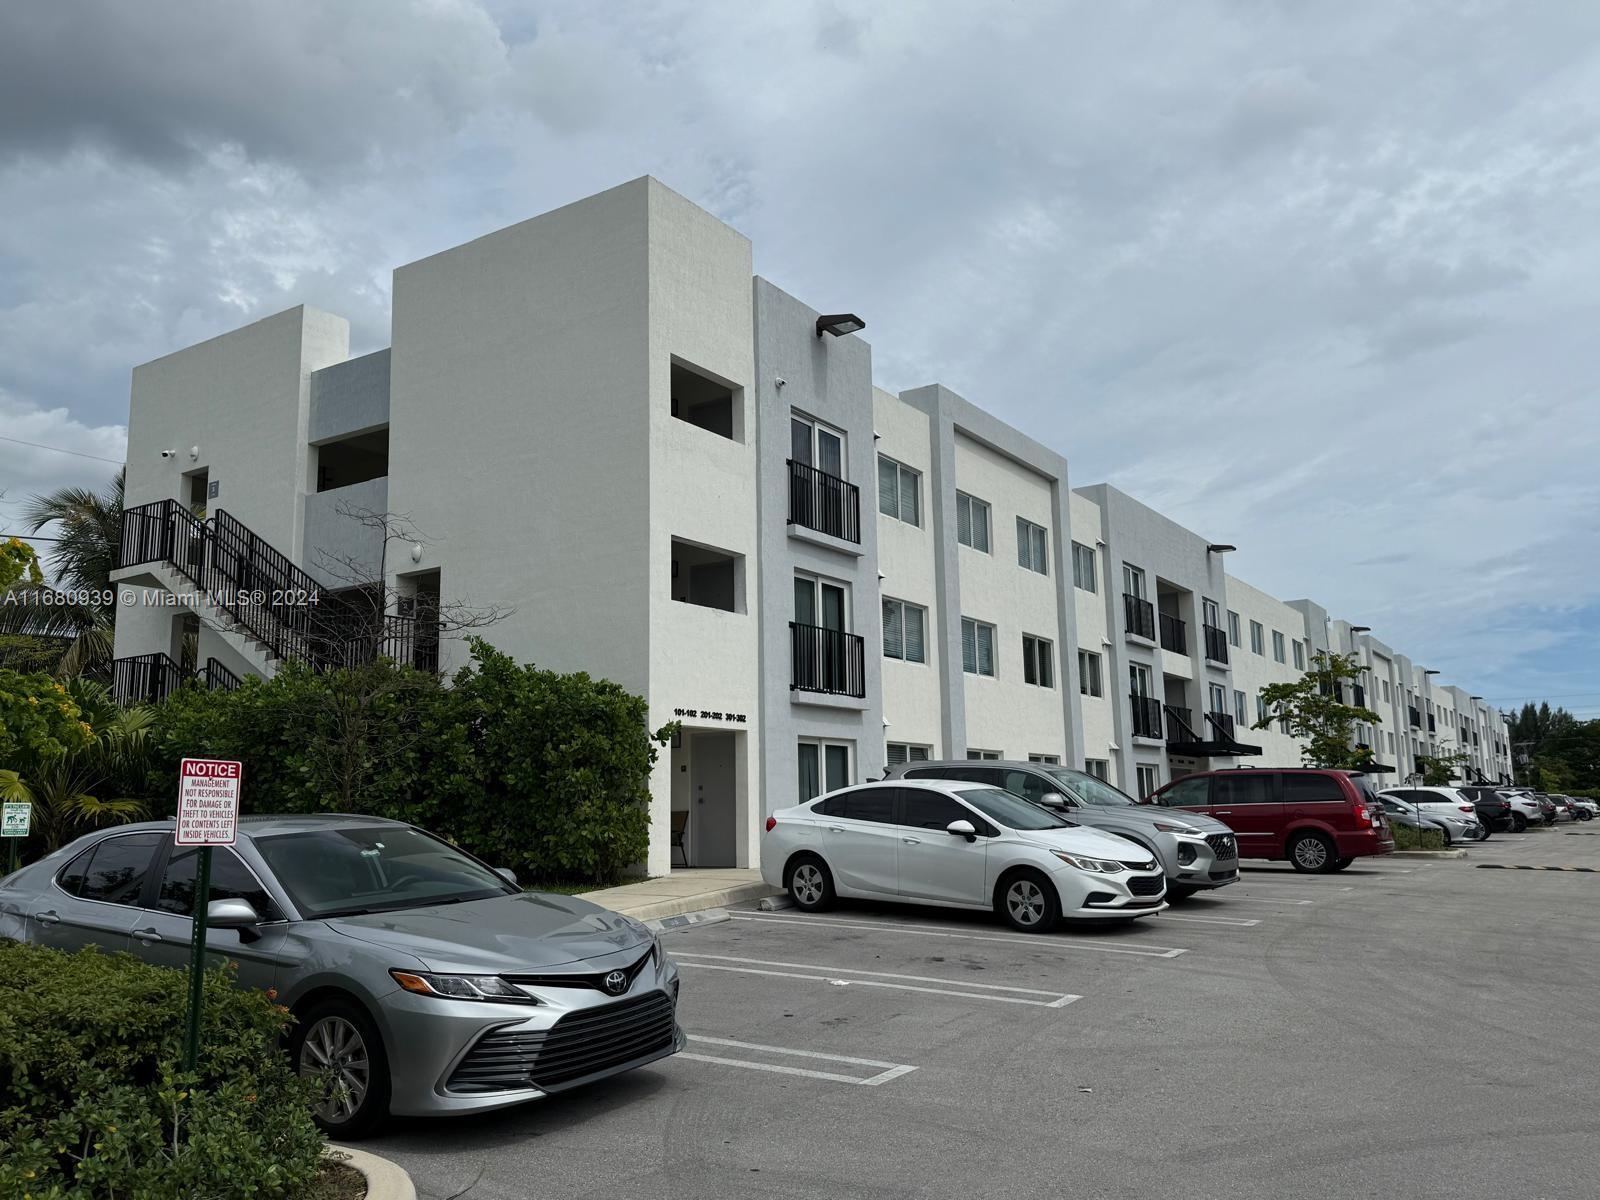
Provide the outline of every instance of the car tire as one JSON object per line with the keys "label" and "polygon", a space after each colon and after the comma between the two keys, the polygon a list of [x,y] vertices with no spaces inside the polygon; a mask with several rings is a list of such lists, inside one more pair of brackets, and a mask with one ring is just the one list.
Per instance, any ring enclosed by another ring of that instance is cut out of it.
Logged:
{"label": "car tire", "polygon": [[996,888],[995,907],[1000,916],[1015,930],[1030,933],[1046,933],[1054,929],[1060,919],[1061,911],[1059,895],[1053,883],[1041,873],[1033,870],[1018,870],[1003,877]]}
{"label": "car tire", "polygon": [[1336,860],[1333,871],[1342,871],[1346,869],[1355,861],[1354,857],[1344,857]]}
{"label": "car tire", "polygon": [[1525,815],[1519,812],[1512,814],[1511,823],[1512,832],[1521,833],[1525,831],[1528,823]]}
{"label": "car tire", "polygon": [[389,1066],[380,1033],[364,1008],[353,1000],[335,997],[317,1002],[299,1014],[289,1045],[291,1066],[300,1074],[313,1079],[331,1073],[328,1086],[313,1111],[314,1122],[329,1136],[339,1140],[353,1140],[374,1134],[387,1119],[391,1085]]}
{"label": "car tire", "polygon": [[1288,848],[1289,860],[1296,870],[1305,873],[1327,873],[1336,870],[1337,857],[1333,847],[1327,838],[1319,833],[1303,833],[1293,839]]}
{"label": "car tire", "polygon": [[799,910],[806,912],[815,912],[829,908],[835,900],[835,890],[829,869],[821,858],[809,853],[795,857],[789,865],[786,888],[792,901]]}

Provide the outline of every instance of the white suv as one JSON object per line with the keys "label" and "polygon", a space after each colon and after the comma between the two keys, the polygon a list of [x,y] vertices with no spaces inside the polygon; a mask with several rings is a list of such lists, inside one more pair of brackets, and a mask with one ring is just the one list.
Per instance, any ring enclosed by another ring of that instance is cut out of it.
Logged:
{"label": "white suv", "polygon": [[1004,790],[972,782],[928,779],[855,785],[770,815],[761,844],[761,871],[767,884],[784,888],[801,911],[825,908],[838,896],[994,911],[1023,932],[1047,932],[1061,919],[1135,918],[1165,910],[1166,873],[1150,851],[1126,839],[1077,826]]}
{"label": "white suv", "polygon": [[1386,789],[1379,794],[1381,798],[1397,802],[1415,811],[1414,815],[1437,823],[1444,829],[1446,845],[1458,840],[1481,840],[1489,838],[1489,830],[1479,821],[1474,803],[1454,788],[1439,786],[1421,786]]}

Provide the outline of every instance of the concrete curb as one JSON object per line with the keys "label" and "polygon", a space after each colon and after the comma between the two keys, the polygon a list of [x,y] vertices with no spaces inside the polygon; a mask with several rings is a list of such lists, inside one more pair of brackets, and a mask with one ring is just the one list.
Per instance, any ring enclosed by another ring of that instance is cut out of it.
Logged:
{"label": "concrete curb", "polygon": [[1449,850],[1422,850],[1394,851],[1390,857],[1400,857],[1442,860],[1460,860],[1468,858],[1468,852],[1463,849],[1453,849]]}
{"label": "concrete curb", "polygon": [[772,888],[763,882],[755,882],[674,898],[628,906],[607,905],[617,911],[645,922],[709,910],[726,908],[727,906],[779,894],[779,889]]}
{"label": "concrete curb", "polygon": [[368,1152],[343,1145],[329,1144],[329,1156],[360,1172],[367,1181],[367,1200],[417,1200],[416,1189],[408,1173],[394,1162]]}
{"label": "concrete curb", "polygon": [[644,921],[645,926],[658,934],[699,925],[720,923],[730,920],[727,911],[718,907],[701,911]]}

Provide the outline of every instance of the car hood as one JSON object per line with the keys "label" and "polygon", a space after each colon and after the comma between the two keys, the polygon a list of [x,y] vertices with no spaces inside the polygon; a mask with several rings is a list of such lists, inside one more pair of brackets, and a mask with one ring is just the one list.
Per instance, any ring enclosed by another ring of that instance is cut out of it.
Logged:
{"label": "car hood", "polygon": [[1216,818],[1187,810],[1174,810],[1152,806],[1093,806],[1075,810],[1073,818],[1097,824],[1113,825],[1135,829],[1153,830],[1156,823],[1181,824],[1197,829],[1202,835],[1217,833],[1232,833],[1231,828]]}
{"label": "car hood", "polygon": [[366,915],[326,919],[325,924],[337,934],[396,951],[421,961],[427,970],[496,973],[545,969],[608,955],[649,944],[651,936],[643,924],[579,898],[540,893],[524,894]]}
{"label": "car hood", "polygon": [[1048,849],[1058,849],[1072,854],[1123,861],[1136,861],[1150,858],[1150,852],[1122,837],[1085,827],[1077,827],[1068,829],[1024,831],[1015,831],[1017,836],[1026,842]]}

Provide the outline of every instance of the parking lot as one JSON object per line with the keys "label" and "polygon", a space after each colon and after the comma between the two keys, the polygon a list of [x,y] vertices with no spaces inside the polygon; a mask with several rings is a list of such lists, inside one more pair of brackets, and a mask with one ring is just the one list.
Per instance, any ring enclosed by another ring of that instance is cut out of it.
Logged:
{"label": "parking lot", "polygon": [[402,1163],[426,1197],[891,1197],[1065,1195],[1080,1197],[1579,1197],[1596,1193],[1594,997],[1600,994],[1599,874],[1482,868],[1482,864],[1600,868],[1600,836],[1560,829],[1496,836],[1464,861],[1365,859],[1341,874],[1306,876],[1278,864],[1250,864],[1241,883],[1130,926],[1022,936],[979,914],[848,904],[820,916],[751,910],[666,935],[685,977],[680,1019],[691,1040],[685,1053],[612,1081],[502,1113],[454,1121],[403,1121],[369,1147]]}

